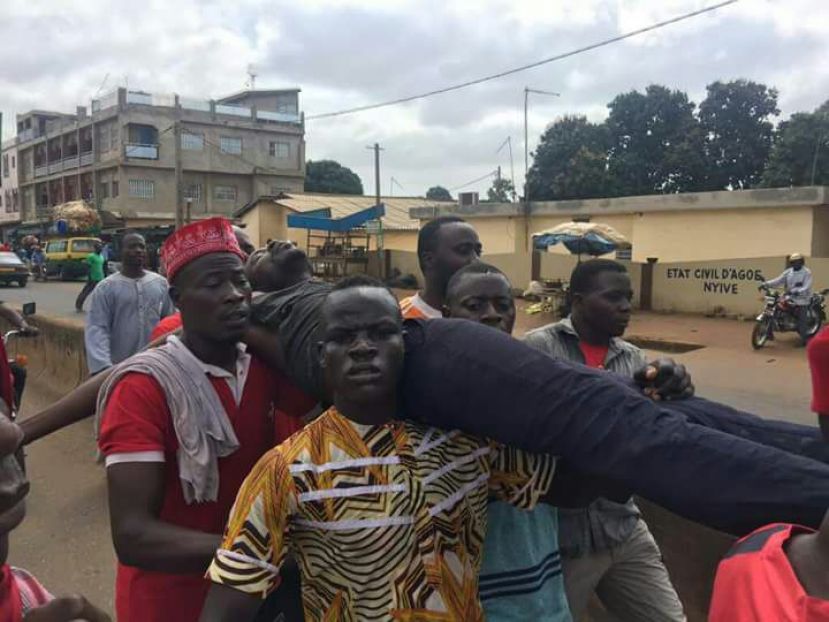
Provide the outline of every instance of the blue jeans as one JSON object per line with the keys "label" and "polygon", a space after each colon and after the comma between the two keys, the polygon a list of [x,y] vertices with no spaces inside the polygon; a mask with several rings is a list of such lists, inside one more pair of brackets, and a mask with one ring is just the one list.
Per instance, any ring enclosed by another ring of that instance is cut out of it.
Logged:
{"label": "blue jeans", "polygon": [[778,422],[770,423],[712,402],[697,399],[665,403],[649,400],[627,381],[567,361],[557,361],[496,330],[467,321],[440,319],[406,323],[406,359],[401,386],[401,406],[408,415],[440,428],[456,428],[534,452],[559,455],[582,472],[605,477],[682,516],[720,530],[740,536],[771,522],[792,522],[817,527],[829,505],[829,465],[791,452],[823,455],[817,430]]}

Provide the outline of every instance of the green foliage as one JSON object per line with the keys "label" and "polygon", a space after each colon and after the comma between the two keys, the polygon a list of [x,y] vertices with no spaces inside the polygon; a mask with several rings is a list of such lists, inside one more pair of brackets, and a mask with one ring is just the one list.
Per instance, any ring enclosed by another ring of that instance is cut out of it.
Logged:
{"label": "green foliage", "polygon": [[438,201],[443,200],[449,201],[453,200],[451,194],[447,189],[439,185],[437,186],[430,187],[426,193],[426,199]]}
{"label": "green foliage", "polygon": [[513,201],[515,195],[513,183],[505,178],[495,179],[492,185],[487,191],[487,200],[491,202],[505,203]]}
{"label": "green foliage", "polygon": [[829,100],[812,113],[796,113],[788,120],[783,122],[778,126],[776,139],[762,177],[762,185],[768,187],[779,187],[829,184]]}
{"label": "green foliage", "polygon": [[308,161],[306,165],[306,174],[304,188],[306,192],[313,192],[333,194],[363,195],[363,185],[358,175],[348,168],[332,160],[321,160],[319,161]]}

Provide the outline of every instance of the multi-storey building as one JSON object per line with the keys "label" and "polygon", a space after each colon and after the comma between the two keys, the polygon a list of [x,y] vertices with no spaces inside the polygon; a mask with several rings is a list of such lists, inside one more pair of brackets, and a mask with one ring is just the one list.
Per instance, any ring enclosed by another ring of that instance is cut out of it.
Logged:
{"label": "multi-storey building", "polygon": [[0,152],[0,229],[8,229],[8,226],[19,222],[21,205],[18,183],[17,154],[17,142],[15,138],[3,142]]}
{"label": "multi-storey building", "polygon": [[[174,219],[178,189],[195,219],[208,214],[229,215],[258,196],[303,190],[305,167],[304,118],[298,107],[298,89],[245,91],[219,100],[194,100],[172,95],[157,95],[121,88],[92,102],[90,112],[80,106],[74,115],[35,110],[17,116],[16,155],[21,213],[20,233],[36,232],[48,225],[52,206],[81,198],[93,204],[101,213],[105,226],[146,226],[169,223]],[[180,179],[176,174],[177,159],[181,169]]]}

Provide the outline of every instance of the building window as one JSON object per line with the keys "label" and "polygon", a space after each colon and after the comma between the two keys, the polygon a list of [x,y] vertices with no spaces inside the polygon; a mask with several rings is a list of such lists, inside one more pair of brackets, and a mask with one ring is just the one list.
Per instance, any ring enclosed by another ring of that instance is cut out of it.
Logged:
{"label": "building window", "polygon": [[99,199],[105,199],[109,197],[109,183],[105,181],[100,183],[99,194]]}
{"label": "building window", "polygon": [[11,162],[12,168],[16,168],[16,158],[13,154]]}
{"label": "building window", "polygon": [[275,157],[278,159],[288,159],[290,156],[290,144],[286,142],[280,141],[273,141],[269,143],[269,150],[270,156]]}
{"label": "building window", "polygon": [[117,125],[113,124],[110,128],[110,150],[117,150],[118,146],[118,131],[119,129]]}
{"label": "building window", "polygon": [[242,153],[242,139],[234,137],[220,136],[220,149],[222,153],[225,153],[239,155]]}
{"label": "building window", "polygon": [[9,158],[8,154],[4,155],[3,155],[2,159],[3,177],[9,177]]}
{"label": "building window", "polygon": [[145,199],[154,199],[154,180],[134,179],[130,179],[128,182],[128,193],[130,197]]}
{"label": "building window", "polygon": [[237,190],[236,186],[230,186],[218,185],[214,187],[213,197],[217,200],[236,201],[237,197]]}
{"label": "building window", "polygon": [[119,195],[119,181],[117,180],[113,180],[111,184],[111,194],[112,198],[117,198]]}
{"label": "building window", "polygon": [[276,111],[280,113],[291,114],[297,114],[298,110],[297,94],[284,94],[282,95],[277,95],[276,100]]}
{"label": "building window", "polygon": [[202,151],[204,147],[204,137],[200,134],[188,132],[183,132],[181,135],[181,146],[183,150],[187,150]]}
{"label": "building window", "polygon": [[190,184],[184,187],[183,196],[186,199],[191,199],[197,202],[201,200],[202,194],[202,184]]}

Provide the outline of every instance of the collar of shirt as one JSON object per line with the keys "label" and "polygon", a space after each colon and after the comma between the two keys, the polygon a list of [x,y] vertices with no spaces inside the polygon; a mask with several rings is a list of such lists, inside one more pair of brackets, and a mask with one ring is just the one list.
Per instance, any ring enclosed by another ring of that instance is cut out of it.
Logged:
{"label": "collar of shirt", "polygon": [[[628,350],[628,343],[617,337],[611,337],[609,344],[608,353],[606,363],[609,363],[612,359]],[[554,324],[551,328],[556,331],[570,335],[580,341],[579,335],[574,328],[570,317],[567,317]]]}
{"label": "collar of shirt", "polygon": [[169,335],[166,342],[179,351],[195,360],[206,375],[224,379],[231,390],[236,404],[240,405],[252,358],[247,352],[245,343],[237,343],[237,356],[234,374],[225,369],[205,362],[197,357],[174,335]]}
{"label": "collar of shirt", "polygon": [[422,312],[427,319],[431,319],[442,318],[443,316],[441,311],[433,307],[427,303],[423,299],[418,293],[411,297],[411,305]]}

